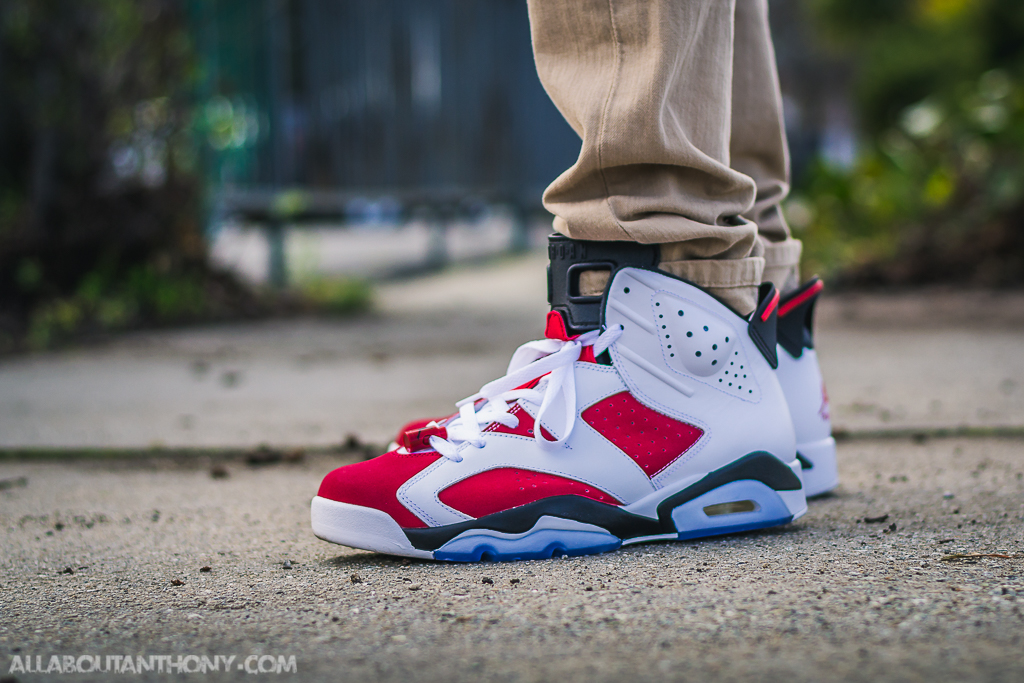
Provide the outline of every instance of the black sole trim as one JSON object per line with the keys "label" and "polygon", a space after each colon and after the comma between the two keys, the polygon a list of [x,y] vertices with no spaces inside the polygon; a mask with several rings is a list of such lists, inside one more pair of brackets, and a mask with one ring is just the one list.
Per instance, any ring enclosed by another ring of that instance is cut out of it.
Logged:
{"label": "black sole trim", "polygon": [[420,550],[435,551],[463,532],[473,529],[487,529],[503,533],[516,534],[529,531],[543,515],[595,525],[624,540],[677,532],[671,517],[673,509],[725,484],[742,480],[756,480],[777,491],[800,490],[802,482],[788,465],[769,453],[761,451],[749,454],[726,466],[710,473],[694,484],[662,501],[657,507],[657,520],[624,511],[619,507],[573,495],[552,497],[469,521],[429,528],[403,529],[413,547]]}

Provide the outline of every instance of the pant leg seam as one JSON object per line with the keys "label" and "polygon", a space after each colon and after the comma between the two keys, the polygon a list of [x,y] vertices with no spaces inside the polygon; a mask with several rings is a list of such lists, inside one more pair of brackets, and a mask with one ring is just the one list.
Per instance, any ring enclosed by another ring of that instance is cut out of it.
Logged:
{"label": "pant leg seam", "polygon": [[603,152],[607,122],[612,102],[618,87],[622,62],[621,54],[622,48],[614,16],[613,0],[608,1],[610,27],[615,48],[613,74],[603,109],[598,135],[597,154],[598,171],[600,175],[605,192],[604,202],[610,218],[616,226],[632,239],[636,240],[635,236],[624,226],[618,221],[610,204],[610,186],[605,171]]}

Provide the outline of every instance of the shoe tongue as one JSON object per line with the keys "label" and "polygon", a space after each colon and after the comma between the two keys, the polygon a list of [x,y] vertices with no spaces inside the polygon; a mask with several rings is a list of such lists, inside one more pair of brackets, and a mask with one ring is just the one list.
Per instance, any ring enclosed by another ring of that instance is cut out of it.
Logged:
{"label": "shoe tongue", "polygon": [[580,335],[569,336],[564,319],[559,311],[549,311],[546,319],[545,338],[564,341],[570,341],[575,339]]}
{"label": "shoe tongue", "polygon": [[[564,341],[569,341],[577,339],[580,335],[569,336],[566,327],[564,319],[560,311],[550,311],[547,315],[545,334],[545,338]],[[597,363],[592,346],[585,346],[582,351],[579,359],[580,361]],[[524,386],[520,388],[533,388]]]}
{"label": "shoe tongue", "polygon": [[542,377],[535,378],[523,384],[516,388],[516,390],[527,389],[535,389],[544,377],[548,377],[545,375]]}

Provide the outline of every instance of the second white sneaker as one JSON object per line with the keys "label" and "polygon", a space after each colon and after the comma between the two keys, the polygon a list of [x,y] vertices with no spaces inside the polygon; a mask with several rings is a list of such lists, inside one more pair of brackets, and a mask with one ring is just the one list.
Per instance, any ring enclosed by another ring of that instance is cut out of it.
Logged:
{"label": "second white sneaker", "polygon": [[785,395],[793,421],[797,445],[797,456],[801,463],[805,489],[808,497],[820,495],[834,489],[838,484],[838,475],[835,440],[832,435],[829,402],[814,346],[813,327],[815,306],[823,287],[821,280],[815,277],[797,290],[782,298],[779,305],[777,334],[779,346],[777,376]]}

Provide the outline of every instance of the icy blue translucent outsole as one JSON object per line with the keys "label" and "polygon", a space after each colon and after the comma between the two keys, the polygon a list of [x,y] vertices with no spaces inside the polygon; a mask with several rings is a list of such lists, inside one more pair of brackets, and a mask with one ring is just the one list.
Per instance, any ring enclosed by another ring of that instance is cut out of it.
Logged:
{"label": "icy blue translucent outsole", "polygon": [[560,556],[577,556],[604,553],[619,548],[622,543],[620,539],[610,534],[587,531],[540,529],[519,538],[501,538],[482,534],[454,539],[433,553],[436,560],[467,562],[528,560],[545,559]]}
{"label": "icy blue translucent outsole", "polygon": [[[680,541],[762,529],[782,525],[792,521],[794,516],[777,492],[759,481],[743,480],[726,484],[674,508],[671,515]],[[578,556],[602,553],[618,549],[624,542],[610,533],[589,530],[541,528],[522,534],[503,534],[483,530],[454,538],[432,554],[436,560],[462,562],[536,560],[562,556]],[[748,510],[715,514],[715,510],[741,501]],[[670,535],[659,540],[672,540]]]}
{"label": "icy blue translucent outsole", "polygon": [[[672,519],[678,531],[678,539],[685,540],[761,529],[785,524],[793,520],[793,515],[777,492],[759,481],[743,480],[725,484],[672,510]],[[734,501],[750,501],[755,504],[757,509],[747,512],[736,512],[716,516],[706,514],[705,509],[716,505],[727,504]]]}

